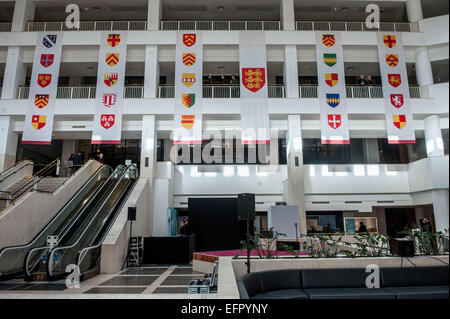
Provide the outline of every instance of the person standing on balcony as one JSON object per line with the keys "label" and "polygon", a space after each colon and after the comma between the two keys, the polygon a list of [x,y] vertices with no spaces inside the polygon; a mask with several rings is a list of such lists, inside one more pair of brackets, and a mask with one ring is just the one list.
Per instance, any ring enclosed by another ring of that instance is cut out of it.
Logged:
{"label": "person standing on balcony", "polygon": [[239,81],[236,77],[235,75],[231,75],[231,77],[230,84],[233,85],[239,85]]}
{"label": "person standing on balcony", "polygon": [[363,86],[367,86],[367,82],[364,75],[362,74],[361,74],[359,79],[358,80],[358,85]]}
{"label": "person standing on balcony", "polygon": [[368,75],[367,80],[367,85],[370,86],[374,86],[376,85],[376,81],[373,79],[371,75]]}
{"label": "person standing on balcony", "polygon": [[81,166],[83,163],[83,159],[81,151],[78,151],[77,155],[74,157],[73,161],[74,171],[78,170]]}

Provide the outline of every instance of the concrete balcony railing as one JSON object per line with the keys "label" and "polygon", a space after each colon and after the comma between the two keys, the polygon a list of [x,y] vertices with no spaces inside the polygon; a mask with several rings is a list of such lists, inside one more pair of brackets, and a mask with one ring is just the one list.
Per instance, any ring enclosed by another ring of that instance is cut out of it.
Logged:
{"label": "concrete balcony railing", "polygon": [[380,22],[380,29],[367,29],[365,22],[355,22],[333,21],[296,21],[296,30],[301,31],[379,31],[402,32],[419,32],[418,23],[391,22]]}
{"label": "concrete balcony railing", "polygon": [[[165,20],[160,22],[160,30],[204,30],[209,31],[260,30],[275,31],[282,30],[281,21],[261,21],[215,20],[217,21],[207,20],[203,21],[187,20],[182,21],[176,20]],[[296,21],[296,30],[301,31],[381,31],[404,32],[419,32],[418,23],[394,22],[380,22],[380,29],[368,29],[364,22],[324,21]],[[142,20],[140,21],[80,21],[80,29],[67,29],[64,21],[39,22],[31,21],[27,22],[26,31],[103,31],[126,30],[147,30],[147,21]],[[0,32],[9,32],[11,29],[11,23],[0,23]]]}
{"label": "concrete balcony railing", "polygon": [[80,29],[68,29],[66,26],[65,21],[49,22],[34,22],[30,21],[27,22],[26,31],[32,32],[35,31],[103,31],[136,30],[147,30],[147,21],[80,21]]}
{"label": "concrete balcony railing", "polygon": [[[381,86],[372,86],[368,87],[364,86],[347,86],[346,88],[347,98],[357,98],[368,99],[383,98],[383,92]],[[318,98],[318,89],[317,85],[306,85],[304,86],[299,86],[299,98]],[[421,92],[419,87],[415,87],[411,86],[410,89],[410,97],[417,99],[421,98]]]}
{"label": "concrete balcony railing", "polygon": [[[96,86],[73,86],[71,87],[58,87],[57,94],[57,99],[91,99],[96,97]],[[219,86],[203,86],[203,98],[240,98],[240,86],[217,85]],[[356,86],[347,86],[347,98],[360,98],[364,99],[383,98],[383,95],[381,86],[366,87]],[[125,98],[144,98],[144,86],[124,86],[124,94]],[[318,86],[310,85],[308,86],[299,86],[299,98],[318,98]],[[269,98],[285,98],[285,90],[284,86],[268,86],[268,94]],[[158,98],[174,98],[175,90],[174,86],[158,86]],[[17,87],[16,99],[28,99],[29,93],[29,87]],[[410,92],[411,98],[421,98],[420,87],[410,87]]]}
{"label": "concrete balcony railing", "polygon": [[1,22],[0,25],[0,32],[9,32],[11,31],[12,23],[8,22]]}
{"label": "concrete balcony railing", "polygon": [[276,31],[281,30],[281,25],[280,21],[174,21],[165,21],[160,21],[160,30],[200,30],[215,31],[213,30],[222,31],[245,30],[259,30]]}

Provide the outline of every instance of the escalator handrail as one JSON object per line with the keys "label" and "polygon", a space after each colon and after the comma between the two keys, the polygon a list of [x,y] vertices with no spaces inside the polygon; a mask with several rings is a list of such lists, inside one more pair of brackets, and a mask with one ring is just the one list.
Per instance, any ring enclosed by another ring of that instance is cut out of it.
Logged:
{"label": "escalator handrail", "polygon": [[100,170],[101,169],[105,166],[111,169],[112,170],[111,166],[103,165],[96,171],[95,172],[88,181],[85,182],[82,187],[78,190],[76,194],[75,193],[68,202],[59,211],[41,231],[28,243],[24,245],[18,245],[5,247],[1,249],[0,250],[0,258],[1,258],[4,252],[9,250],[21,248],[25,248],[28,246],[32,245],[40,236],[43,232],[47,230],[57,217],[58,218],[63,211],[74,199],[82,190],[95,176]]}
{"label": "escalator handrail", "polygon": [[[72,226],[80,217],[88,206],[102,189],[101,185],[95,192],[95,193],[91,195],[89,199],[83,206],[80,210],[75,218],[67,225],[65,227],[58,239],[58,244],[64,236],[68,229],[72,227]],[[93,178],[95,178],[98,172],[105,167],[109,169],[110,174],[107,180],[112,176],[111,171],[112,173],[112,168],[107,165],[102,165],[80,189],[52,220],[52,221],[60,215],[66,208],[74,199],[84,188],[87,184],[91,182]],[[34,268],[35,265],[29,269],[28,266],[28,261],[33,252],[40,250],[49,249],[49,246],[43,246],[39,247],[36,247],[28,251],[25,258],[24,263],[24,270],[27,275],[30,275],[30,270]],[[39,233],[35,238],[33,242],[28,245],[29,246],[33,244],[37,239],[50,225],[50,222],[44,230]]]}
{"label": "escalator handrail", "polygon": [[[72,248],[76,246],[89,228],[90,226],[95,220],[98,214],[104,206],[111,195],[112,195],[113,191],[108,194],[107,198],[103,201],[102,205],[96,210],[95,214],[76,241],[72,244],[67,246],[57,247],[53,248],[49,253],[49,256],[47,262],[47,273],[51,278],[53,275],[51,267],[53,264],[53,258],[56,251],[65,250],[71,249]],[[124,177],[125,173],[129,170],[128,169],[127,167],[120,176],[112,189],[115,190]],[[124,165],[120,165],[116,168],[116,172],[120,167],[124,167]],[[111,176],[114,176],[114,171],[113,173]]]}
{"label": "escalator handrail", "polygon": [[[88,251],[89,250],[95,249],[101,246],[104,240],[108,234],[114,223],[117,218],[118,214],[116,214],[116,215],[110,223],[103,235],[100,239],[98,244],[86,247],[80,250],[77,255],[76,261],[76,265],[80,265],[84,257],[87,253],[83,255],[83,253]],[[139,178],[139,172],[136,167],[137,176],[134,179],[134,183],[126,195],[126,196],[122,202],[119,207],[114,207],[110,210],[112,210],[110,214],[115,210],[119,211],[120,212],[131,194],[133,190],[136,185],[136,183]],[[100,228],[99,233],[101,230]]]}

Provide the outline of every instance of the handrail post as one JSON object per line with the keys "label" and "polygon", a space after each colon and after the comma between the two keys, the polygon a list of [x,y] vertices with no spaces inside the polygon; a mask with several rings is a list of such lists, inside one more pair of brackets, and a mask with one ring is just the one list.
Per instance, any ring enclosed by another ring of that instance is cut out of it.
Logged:
{"label": "handrail post", "polygon": [[61,161],[58,157],[56,164],[57,165],[56,168],[56,176],[60,176],[60,169]]}
{"label": "handrail post", "polygon": [[38,184],[39,178],[40,177],[36,176],[34,178],[33,184],[34,182],[33,186],[33,190],[37,191],[38,187]]}

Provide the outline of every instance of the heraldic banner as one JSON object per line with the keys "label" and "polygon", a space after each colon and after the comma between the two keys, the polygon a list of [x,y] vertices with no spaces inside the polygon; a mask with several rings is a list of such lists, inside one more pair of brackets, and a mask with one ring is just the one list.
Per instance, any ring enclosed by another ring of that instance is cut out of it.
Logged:
{"label": "heraldic banner", "polygon": [[270,144],[270,129],[268,105],[267,63],[266,58],[265,33],[257,31],[240,31],[239,36],[240,79],[241,128],[242,132],[241,138],[243,144]]}
{"label": "heraldic banner", "polygon": [[202,79],[203,73],[203,53],[202,32],[196,32],[192,31],[184,32],[180,31],[177,35],[175,73],[174,119],[173,140],[174,144],[202,144],[202,105],[203,83]]}
{"label": "heraldic banner", "polygon": [[350,144],[346,97],[345,74],[343,55],[343,50],[340,32],[330,33],[316,32],[316,47],[318,80],[318,96],[320,104],[321,139],[323,144]]}
{"label": "heraldic banner", "polygon": [[51,143],[57,90],[62,49],[63,33],[61,32],[37,33],[37,40],[35,49],[28,102],[28,107],[23,131],[22,144],[29,144],[50,145]]}
{"label": "heraldic banner", "polygon": [[378,32],[378,49],[383,92],[385,103],[386,125],[389,144],[410,144],[415,143],[415,135],[413,119],[411,108],[408,78],[404,51],[401,34],[392,32],[388,33],[382,32]]}
{"label": "heraldic banner", "polygon": [[99,53],[98,71],[96,93],[96,100],[92,138],[91,144],[120,144],[121,140],[122,118],[124,99],[124,86],[127,48],[127,32],[102,32]]}

